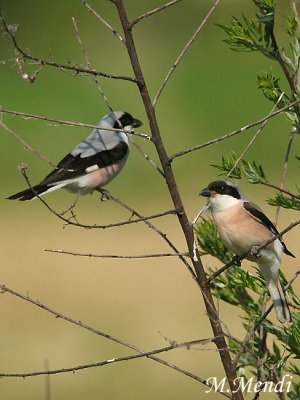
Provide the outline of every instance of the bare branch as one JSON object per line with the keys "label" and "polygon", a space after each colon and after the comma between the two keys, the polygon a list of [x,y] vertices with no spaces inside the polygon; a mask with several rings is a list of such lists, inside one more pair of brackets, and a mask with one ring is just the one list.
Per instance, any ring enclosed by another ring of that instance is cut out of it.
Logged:
{"label": "bare branch", "polygon": [[125,45],[124,39],[122,37],[116,30],[116,29],[111,26],[108,22],[104,20],[104,18],[99,15],[85,0],[81,0],[81,3],[86,7],[89,12],[93,15],[104,25],[121,41],[121,43]]}
{"label": "bare branch", "polygon": [[163,5],[145,13],[137,18],[131,23],[131,27],[133,27],[139,22],[145,18],[146,18],[153,15],[154,14],[163,10],[178,3],[183,0],[173,0]]}
{"label": "bare branch", "polygon": [[[143,358],[149,358],[154,355],[180,348],[185,348],[189,350],[194,346],[199,344],[204,345],[210,343],[215,342],[216,338],[210,338],[206,339],[202,339],[194,340],[183,342],[173,342],[168,346],[137,354],[120,357],[116,357],[111,359],[98,362],[92,363],[71,367],[52,370],[47,369],[47,370],[31,372],[23,373],[0,373],[0,378],[17,377],[21,378],[32,377],[43,375],[51,375],[72,372],[70,373],[74,373],[80,370],[87,369],[95,367],[100,367],[111,364]],[[205,384],[213,389],[213,386],[203,379],[201,381],[206,382]]]}
{"label": "bare branch", "polygon": [[[160,236],[164,239],[164,240],[174,252],[178,254],[180,253],[173,243],[167,236],[167,235],[149,221],[145,219],[144,223],[153,230]],[[109,193],[109,197],[115,202],[132,213],[132,215],[136,215],[138,218],[142,218],[142,215],[125,203],[119,199],[116,198]],[[188,270],[191,274],[196,283],[198,284],[195,273],[190,265],[187,261],[183,256],[179,255],[180,260],[184,263]],[[176,211],[176,215],[180,214],[180,211]]]}
{"label": "bare branch", "polygon": [[2,21],[5,30],[9,35],[14,46],[17,51],[26,59],[34,61],[40,65],[45,65],[57,68],[59,69],[75,71],[76,74],[83,73],[95,76],[100,76],[113,79],[120,80],[124,80],[136,83],[136,81],[134,78],[122,75],[109,74],[104,72],[92,69],[84,68],[74,65],[68,65],[57,63],[51,60],[48,60],[41,58],[33,56],[24,51],[19,45],[14,35],[8,26],[5,19],[1,7],[0,9],[0,18]]}
{"label": "bare branch", "polygon": [[31,146],[14,131],[8,127],[8,126],[3,123],[2,118],[0,121],[0,126],[8,132],[17,140],[27,149],[37,156],[37,157],[46,162],[53,167],[56,168],[56,165],[47,158],[39,151],[35,149]]}
{"label": "bare branch", "polygon": [[[225,180],[226,179],[228,179],[239,164],[252,145],[269,120],[270,119],[266,119],[261,125],[253,137],[243,151],[240,156],[236,161],[231,169],[226,176]],[[284,94],[284,91],[279,97],[272,109],[268,115],[269,118],[271,114],[272,114],[281,100]]]}
{"label": "bare branch", "polygon": [[202,29],[205,25],[212,14],[218,5],[221,1],[222,0],[216,0],[215,2],[199,26],[194,33],[191,38],[185,46],[170,69],[161,85],[154,99],[153,103],[153,107],[155,108],[158,100],[167,83],[175,69],[184,56],[195,40]]}
{"label": "bare branch", "polygon": [[293,198],[300,200],[300,196],[292,193],[286,190],[281,188],[281,187],[275,185],[268,182],[262,182],[261,184],[268,187],[272,188],[282,193],[284,193],[288,195]]}
{"label": "bare branch", "polygon": [[73,17],[72,16],[72,20],[76,35],[77,40],[81,49],[83,56],[86,62],[87,67],[90,69],[91,69],[91,65],[88,58],[87,53],[82,41],[79,31],[77,23],[75,18]]}
{"label": "bare branch", "polygon": [[[153,105],[151,101],[147,86],[144,79],[137,53],[132,33],[132,27],[128,19],[123,0],[115,0],[115,2],[123,29],[128,53],[143,103],[147,114],[152,136],[166,179],[170,195],[177,213],[178,219],[185,237],[191,259],[193,256],[194,235],[183,205],[169,158],[166,151],[159,129]],[[206,276],[205,271],[200,259],[196,260],[192,260],[196,274],[198,283],[202,293],[205,305],[214,336],[222,336],[216,343],[232,394],[232,400],[242,400],[243,396],[236,379],[237,377],[226,342],[223,336],[223,331],[210,289],[205,284]]]}
{"label": "bare branch", "polygon": [[[72,18],[76,34],[77,39],[81,48],[86,64],[89,69],[92,69],[92,67],[88,57],[87,52],[83,44],[76,21],[74,18]],[[94,80],[99,91],[110,112],[114,113],[113,109],[109,102],[107,97],[104,92],[100,84],[99,79],[98,77],[94,77]],[[122,128],[121,125],[120,128]]]}
{"label": "bare branch", "polygon": [[[142,156],[164,177],[164,173],[162,171],[150,158],[144,151],[141,146],[134,142],[132,138],[128,135],[128,139]],[[73,17],[72,19],[76,33],[77,39],[81,48],[83,54],[87,65],[91,69],[91,65],[88,58],[87,53],[84,46],[80,36],[77,24],[75,19]],[[101,95],[108,107],[110,111],[110,112],[114,113],[114,111],[110,103],[101,86],[99,80],[96,76],[95,78],[95,82],[99,91]],[[120,123],[120,128],[122,128],[121,124]]]}
{"label": "bare branch", "polygon": [[[293,128],[290,134],[290,135],[286,152],[284,162],[283,168],[280,185],[280,190],[283,190],[286,181],[288,168],[288,164],[291,151],[293,143],[296,133],[296,128]],[[281,207],[279,206],[277,206],[275,220],[275,226],[276,226],[278,222],[279,214]]]}
{"label": "bare branch", "polygon": [[[119,344],[129,348],[139,353],[142,357],[146,357],[151,359],[159,363],[167,366],[193,379],[206,385],[207,386],[211,387],[207,381],[188,371],[184,370],[177,366],[159,358],[154,355],[146,355],[146,353],[134,345],[117,338],[109,334],[105,333],[85,324],[81,320],[77,321],[65,315],[54,310],[38,301],[31,298],[13,290],[2,284],[0,284],[0,289],[3,293],[7,292],[40,308],[53,315],[66,321],[82,328],[112,341]],[[219,338],[216,337],[211,339],[204,339],[204,344],[208,340],[212,342],[216,342]],[[226,397],[231,398],[228,394],[220,392]],[[45,375],[50,371],[43,371]],[[213,388],[213,389],[218,391],[218,388]]]}
{"label": "bare branch", "polygon": [[141,146],[134,142],[132,138],[128,137],[129,140],[132,144],[142,156],[144,158],[150,163],[163,178],[165,178],[164,172],[161,169],[154,161],[150,159],[150,158],[144,151]]}
{"label": "bare branch", "polygon": [[51,308],[37,300],[32,299],[28,295],[24,295],[0,283],[0,289],[3,294],[7,292],[40,308],[53,315],[57,318],[59,318],[78,326],[95,334],[110,340],[121,345],[129,348],[138,352],[141,352],[137,347],[111,335],[94,328],[85,324],[79,320],[78,321],[59,312]]}
{"label": "bare branch", "polygon": [[179,253],[163,253],[135,255],[108,255],[102,254],[84,253],[80,253],[76,252],[68,251],[61,249],[56,250],[54,249],[43,249],[44,252],[56,253],[68,255],[85,257],[92,258],[97,258],[124,259],[140,259],[151,258],[172,257],[178,257],[180,256],[185,257],[189,257],[189,253],[185,252]]}
{"label": "bare branch", "polygon": [[[149,216],[146,217],[140,216],[134,219],[130,218],[129,220],[119,222],[105,225],[89,224],[85,224],[79,223],[75,218],[75,223],[72,219],[75,217],[73,213],[70,218],[65,218],[63,215],[66,213],[59,213],[49,206],[49,204],[40,196],[35,192],[31,184],[24,168],[21,168],[21,172],[25,179],[28,185],[36,195],[39,200],[47,207],[50,212],[66,223],[66,225],[70,225],[88,229],[106,229],[142,222],[146,223],[149,219],[153,219],[162,217],[167,215],[176,214],[176,210],[170,210]],[[109,197],[109,198],[113,198],[115,202],[122,202],[118,199],[114,197],[108,192],[106,191]],[[138,216],[138,213],[131,208],[132,215]]]}
{"label": "bare branch", "polygon": [[295,85],[294,78],[291,74],[288,67],[280,53],[279,47],[274,33],[274,25],[273,27],[270,31],[270,36],[272,44],[273,49],[272,54],[274,57],[278,62],[287,80],[291,90],[292,94],[293,97],[295,95],[296,89]]}
{"label": "bare branch", "polygon": [[209,141],[186,149],[172,155],[169,158],[170,161],[173,161],[175,158],[180,157],[193,151],[201,149],[208,146],[219,142],[244,132],[245,131],[253,127],[261,124],[265,121],[281,113],[286,111],[292,107],[297,104],[299,104],[300,100],[297,100],[278,110],[273,112],[273,113],[262,118],[261,119],[254,122],[248,124],[237,130],[231,132],[222,136],[216,138]]}
{"label": "bare branch", "polygon": [[[58,125],[63,125],[79,127],[95,129],[99,129],[98,125],[89,124],[85,123],[68,121],[55,119],[55,118],[45,116],[41,116],[29,113],[12,110],[7,109],[3,108],[0,107],[0,113],[12,114],[12,115],[24,117],[26,119],[35,119],[44,121],[48,121]],[[129,133],[147,140],[152,141],[151,137],[145,134],[132,131],[129,132],[128,130],[112,128],[107,128],[101,127],[102,130],[114,132],[122,132]]]}
{"label": "bare branch", "polygon": [[200,217],[203,213],[209,209],[209,204],[207,203],[206,205],[201,208],[203,209],[201,209],[193,220],[191,225],[193,232],[194,236],[193,243],[193,260],[198,261],[197,243],[196,241],[195,230],[195,226]]}
{"label": "bare branch", "polygon": [[[99,192],[107,198],[112,199],[116,203],[131,212],[132,216],[137,216],[138,218],[133,220],[125,221],[119,223],[106,225],[88,225],[80,224],[76,219],[75,215],[72,212],[71,218],[67,219],[63,215],[58,213],[48,205],[48,203],[40,196],[35,192],[27,176],[25,168],[21,168],[21,172],[25,179],[29,187],[33,190],[37,197],[48,209],[52,213],[62,220],[68,225],[76,226],[89,229],[98,228],[103,229],[130,224],[135,222],[142,221],[164,239],[167,243],[176,253],[180,253],[172,242],[167,236],[167,235],[150,222],[148,217],[144,217],[135,210],[121,200],[115,197],[110,193],[106,190],[98,189]],[[192,275],[195,281],[198,283],[193,270],[189,264],[183,256],[179,255],[180,260],[182,261]],[[165,212],[158,215],[154,215],[155,218],[163,215],[179,213],[175,210],[170,210]],[[75,222],[71,219],[75,218]]]}

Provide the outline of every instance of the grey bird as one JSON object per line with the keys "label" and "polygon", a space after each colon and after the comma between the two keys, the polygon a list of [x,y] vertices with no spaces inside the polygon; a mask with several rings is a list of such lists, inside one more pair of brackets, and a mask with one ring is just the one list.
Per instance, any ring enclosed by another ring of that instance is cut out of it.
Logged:
{"label": "grey bird", "polygon": [[278,320],[282,323],[291,322],[291,316],[287,301],[279,280],[278,272],[280,265],[283,253],[295,257],[287,248],[284,242],[280,237],[259,251],[258,255],[253,254],[253,250],[263,245],[269,240],[278,234],[278,230],[259,207],[244,197],[234,182],[215,181],[210,183],[207,187],[200,192],[201,196],[208,197],[208,204],[215,224],[221,238],[227,247],[239,256],[244,256],[248,253],[247,259],[257,263],[261,272],[265,279],[272,299]]}
{"label": "grey bird", "polygon": [[[64,188],[71,192],[82,194],[87,194],[102,187],[110,182],[123,168],[127,159],[129,152],[129,144],[127,135],[134,129],[142,125],[141,121],[132,117],[129,113],[121,111],[117,111],[105,115],[98,124],[99,128],[96,129],[80,143],[58,163],[56,168],[45,177],[39,184],[12,195],[7,199],[24,201],[33,199],[37,197],[61,188]],[[120,131],[111,131],[104,129],[124,129],[127,133]]]}

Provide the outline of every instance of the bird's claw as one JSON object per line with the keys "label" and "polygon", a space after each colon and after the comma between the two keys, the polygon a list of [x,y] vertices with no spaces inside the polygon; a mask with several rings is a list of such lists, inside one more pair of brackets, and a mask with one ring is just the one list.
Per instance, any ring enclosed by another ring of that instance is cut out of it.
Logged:
{"label": "bird's claw", "polygon": [[100,189],[100,188],[96,190],[101,194],[100,200],[102,201],[106,201],[110,199],[111,197],[110,198],[110,194],[107,190],[103,189]]}
{"label": "bird's claw", "polygon": [[253,256],[257,258],[261,257],[261,254],[259,248],[260,250],[260,246],[253,246],[250,253],[252,257]]}

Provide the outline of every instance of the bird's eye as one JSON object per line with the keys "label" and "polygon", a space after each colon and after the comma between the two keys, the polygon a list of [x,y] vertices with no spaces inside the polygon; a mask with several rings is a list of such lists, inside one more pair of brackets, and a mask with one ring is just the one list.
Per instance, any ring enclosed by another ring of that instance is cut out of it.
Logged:
{"label": "bird's eye", "polygon": [[226,187],[225,186],[221,186],[220,189],[220,190],[221,193],[225,193],[226,191]]}

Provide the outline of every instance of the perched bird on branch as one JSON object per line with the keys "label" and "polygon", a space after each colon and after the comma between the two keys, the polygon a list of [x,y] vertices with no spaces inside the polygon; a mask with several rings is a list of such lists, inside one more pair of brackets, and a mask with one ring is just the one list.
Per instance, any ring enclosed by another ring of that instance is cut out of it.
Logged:
{"label": "perched bird on branch", "polygon": [[245,198],[240,191],[235,183],[222,181],[215,181],[210,183],[207,187],[200,192],[201,196],[208,197],[208,203],[212,216],[214,222],[221,238],[226,246],[238,256],[245,256],[249,260],[257,263],[261,272],[265,279],[272,299],[278,320],[282,323],[291,322],[291,316],[284,292],[280,283],[278,273],[283,253],[295,257],[287,248],[280,236],[261,250],[258,249],[279,233],[273,224],[265,215],[258,206]]}
{"label": "perched bird on branch", "polygon": [[[58,163],[57,167],[44,178],[39,184],[12,195],[7,199],[24,201],[33,199],[37,197],[64,187],[69,191],[81,194],[87,194],[102,187],[110,182],[122,169],[127,159],[129,152],[129,144],[127,135],[135,128],[141,126],[142,122],[132,117],[128,112],[118,111],[105,115],[98,124],[99,128],[96,129],[80,143]],[[127,132],[106,130],[107,129],[123,129]]]}

